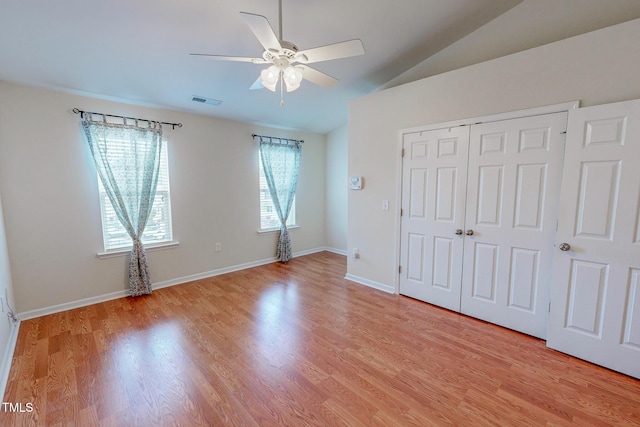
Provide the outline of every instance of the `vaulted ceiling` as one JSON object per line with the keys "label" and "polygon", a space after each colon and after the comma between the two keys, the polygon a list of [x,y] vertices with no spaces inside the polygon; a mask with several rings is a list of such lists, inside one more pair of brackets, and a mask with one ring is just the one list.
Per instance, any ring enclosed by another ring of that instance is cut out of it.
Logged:
{"label": "vaulted ceiling", "polygon": [[[363,56],[314,64],[314,68],[341,80],[333,88],[325,89],[305,81],[296,92],[285,94],[285,107],[279,107],[280,94],[264,90],[248,90],[264,66],[247,63],[213,61],[188,56],[192,52],[261,57],[264,50],[240,16],[241,11],[264,15],[278,34],[278,0],[116,0],[102,1],[68,0],[45,1],[33,0],[0,0],[0,79],[76,91],[83,94],[196,112],[257,123],[325,132],[345,122],[348,99],[370,92],[428,56],[479,27],[516,4],[521,0],[321,0],[282,0],[283,38],[305,49],[357,38],[362,39],[366,52]],[[224,101],[218,106],[196,104],[191,100],[194,95]]]}
{"label": "vaulted ceiling", "polygon": [[[349,99],[371,92],[517,5],[521,0],[283,0],[282,19],[283,39],[295,43],[301,50],[356,38],[363,42],[366,53],[360,56],[313,64],[314,68],[341,80],[332,88],[321,88],[305,80],[297,91],[284,94],[285,105],[280,107],[280,94],[264,90],[248,90],[265,66],[250,63],[214,61],[190,56],[192,52],[259,57],[264,50],[240,16],[241,11],[264,15],[278,34],[278,0],[121,0],[99,1],[75,0],[0,0],[0,80],[71,91],[91,96],[192,112],[279,127],[325,132],[345,123]],[[194,95],[223,101],[217,106],[196,103],[191,100]]]}

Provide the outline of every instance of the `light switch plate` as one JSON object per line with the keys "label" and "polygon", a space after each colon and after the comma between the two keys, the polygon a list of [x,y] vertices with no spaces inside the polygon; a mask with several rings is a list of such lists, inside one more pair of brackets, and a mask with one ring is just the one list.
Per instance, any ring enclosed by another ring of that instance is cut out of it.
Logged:
{"label": "light switch plate", "polygon": [[353,190],[361,190],[362,188],[362,177],[358,176],[352,176],[354,177],[350,177],[349,184],[350,182],[350,189]]}

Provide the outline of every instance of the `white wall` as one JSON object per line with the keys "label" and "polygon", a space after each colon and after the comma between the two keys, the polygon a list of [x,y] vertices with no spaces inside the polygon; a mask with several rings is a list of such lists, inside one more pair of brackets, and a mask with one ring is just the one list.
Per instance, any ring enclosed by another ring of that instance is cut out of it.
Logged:
{"label": "white wall", "polygon": [[[572,38],[371,94],[350,102],[349,133],[349,175],[363,175],[366,183],[364,191],[348,192],[348,248],[358,247],[361,255],[360,260],[348,259],[348,275],[364,283],[394,288],[398,277],[397,268],[398,263],[397,242],[399,179],[398,175],[400,167],[398,133],[400,129],[427,124],[443,122],[577,100],[581,100],[583,106],[640,98],[640,61],[638,57],[638,41],[640,37],[640,20],[635,20]],[[392,204],[390,212],[382,211],[380,202],[387,198]]]}
{"label": "white wall", "polygon": [[[0,192],[3,197],[7,236],[17,312],[21,313],[126,290],[128,256],[98,260],[96,253],[102,249],[101,228],[96,174],[79,123],[80,117],[72,113],[72,108],[182,123],[182,129],[164,128],[168,141],[174,238],[181,244],[176,248],[147,253],[152,281],[158,283],[275,257],[276,233],[258,235],[259,220],[257,143],[252,140],[251,133],[304,139],[297,197],[297,221],[301,228],[291,231],[294,253],[325,247],[325,169],[326,137],[319,134],[271,129],[212,117],[142,107],[19,85],[0,82]],[[215,242],[221,242],[223,250],[215,253]]]}
{"label": "white wall", "polygon": [[326,157],[326,246],[331,250],[340,253],[345,253],[347,246],[347,200],[348,140],[348,127],[346,125],[331,132],[327,135]]}

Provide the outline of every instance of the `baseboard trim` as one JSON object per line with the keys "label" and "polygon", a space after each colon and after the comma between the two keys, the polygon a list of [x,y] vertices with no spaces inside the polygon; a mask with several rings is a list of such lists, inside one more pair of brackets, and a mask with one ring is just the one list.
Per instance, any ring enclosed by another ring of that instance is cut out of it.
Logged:
{"label": "baseboard trim", "polygon": [[[152,284],[154,289],[159,289],[199,280],[233,272],[247,269],[276,262],[278,261],[276,257],[269,258],[217,269],[205,272],[156,283]],[[323,247],[319,247],[308,250],[296,252],[292,254],[294,258],[321,252],[327,250]]]}
{"label": "baseboard trim", "polygon": [[[20,313],[16,316],[21,320],[26,320],[95,304],[129,296],[130,292],[126,290],[111,293],[78,300]],[[207,278],[277,262],[277,258],[274,257],[245,263],[181,277],[160,282],[153,283],[153,289],[160,289]],[[327,247],[320,247],[293,253],[293,258],[326,251]]]}
{"label": "baseboard trim", "polygon": [[276,257],[250,262],[208,271],[196,274],[181,277],[165,281],[159,282],[153,284],[153,289],[160,289],[186,283],[233,272],[269,264],[277,261]]}
{"label": "baseboard trim", "polygon": [[0,365],[0,396],[4,396],[9,377],[13,357],[17,343],[18,333],[20,325],[20,319],[14,324],[12,325],[9,337],[8,344],[3,355],[2,356],[3,358]]}
{"label": "baseboard trim", "polygon": [[348,252],[345,250],[334,248],[326,247],[325,250],[339,255],[346,256],[348,255]]}
{"label": "baseboard trim", "polygon": [[[327,251],[327,248],[323,246],[324,247],[319,247],[303,251],[295,252],[293,254],[293,258],[308,255],[325,251]],[[273,258],[274,262],[276,261],[275,257],[274,259]]]}
{"label": "baseboard trim", "polygon": [[367,279],[357,276],[350,274],[346,274],[345,279],[363,285],[382,291],[393,294],[395,293],[395,287],[384,284]]}
{"label": "baseboard trim", "polygon": [[17,314],[17,317],[22,321],[70,310],[87,306],[120,298],[131,295],[128,290],[120,291],[82,299],[33,310],[28,311]]}

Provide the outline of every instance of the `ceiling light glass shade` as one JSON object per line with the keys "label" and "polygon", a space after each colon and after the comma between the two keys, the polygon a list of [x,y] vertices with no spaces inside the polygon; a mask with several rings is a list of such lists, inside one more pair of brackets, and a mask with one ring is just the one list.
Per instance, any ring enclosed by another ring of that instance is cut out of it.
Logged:
{"label": "ceiling light glass shade", "polygon": [[275,91],[276,87],[280,74],[280,69],[275,65],[273,65],[268,68],[261,71],[261,81],[264,87],[272,91]]}
{"label": "ceiling light glass shade", "polygon": [[283,76],[284,80],[287,90],[287,92],[291,92],[299,88],[303,77],[303,68],[298,66],[288,66],[284,71]]}

